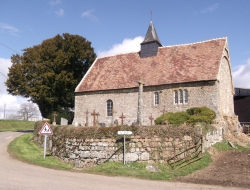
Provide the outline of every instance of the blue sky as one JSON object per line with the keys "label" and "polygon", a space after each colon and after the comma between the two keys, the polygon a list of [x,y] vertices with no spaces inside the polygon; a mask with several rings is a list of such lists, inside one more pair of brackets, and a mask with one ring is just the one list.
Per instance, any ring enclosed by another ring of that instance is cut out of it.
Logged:
{"label": "blue sky", "polygon": [[197,42],[217,38],[224,37],[228,37],[229,48],[235,86],[250,88],[250,83],[248,82],[250,78],[250,0],[206,0],[156,0],[75,0],[71,1],[67,0],[12,0],[10,1],[0,1],[0,112],[0,119],[4,103],[10,112],[16,109],[22,103],[26,101],[25,99],[8,96],[4,84],[8,70],[11,65],[9,59],[15,50],[22,55],[22,49],[34,46],[40,44],[43,40],[54,37],[55,35],[64,33],[77,34],[84,37],[91,42],[98,56],[103,56],[126,52],[139,51],[140,43],[145,35],[151,18],[150,11],[152,7],[152,19],[161,42],[165,46]]}

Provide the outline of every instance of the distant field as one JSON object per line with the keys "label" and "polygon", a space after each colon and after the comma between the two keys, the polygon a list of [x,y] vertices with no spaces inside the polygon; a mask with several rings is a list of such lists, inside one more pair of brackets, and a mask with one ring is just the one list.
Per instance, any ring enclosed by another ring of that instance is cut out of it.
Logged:
{"label": "distant field", "polygon": [[35,122],[29,121],[12,120],[8,120],[4,121],[5,120],[0,120],[0,132],[9,131],[26,130],[34,129],[34,126]]}

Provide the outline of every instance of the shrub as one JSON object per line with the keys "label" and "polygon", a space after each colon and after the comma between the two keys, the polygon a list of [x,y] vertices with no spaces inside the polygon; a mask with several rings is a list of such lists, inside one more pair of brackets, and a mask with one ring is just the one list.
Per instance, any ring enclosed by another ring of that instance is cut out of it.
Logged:
{"label": "shrub", "polygon": [[186,112],[178,112],[174,113],[170,112],[160,116],[155,119],[155,123],[156,125],[160,125],[167,121],[170,124],[179,125],[185,123],[195,124],[196,123],[211,123],[213,119],[214,119],[216,115],[214,111],[204,106],[205,107],[196,107],[186,110]]}

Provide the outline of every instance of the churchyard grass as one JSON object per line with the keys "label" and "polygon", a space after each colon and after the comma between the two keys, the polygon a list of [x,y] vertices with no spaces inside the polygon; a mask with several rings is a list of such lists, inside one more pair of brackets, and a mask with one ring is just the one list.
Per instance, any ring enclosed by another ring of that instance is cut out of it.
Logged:
{"label": "churchyard grass", "polygon": [[33,130],[34,128],[34,126],[35,122],[29,121],[13,120],[0,120],[0,132],[9,131],[27,130]]}
{"label": "churchyard grass", "polygon": [[38,147],[31,139],[32,139],[33,135],[32,133],[28,133],[17,138],[8,145],[8,152],[19,160],[29,163],[46,167],[55,169],[64,170],[71,170],[74,166],[69,164],[64,163],[48,154],[47,154],[45,159],[44,156],[43,148]]}

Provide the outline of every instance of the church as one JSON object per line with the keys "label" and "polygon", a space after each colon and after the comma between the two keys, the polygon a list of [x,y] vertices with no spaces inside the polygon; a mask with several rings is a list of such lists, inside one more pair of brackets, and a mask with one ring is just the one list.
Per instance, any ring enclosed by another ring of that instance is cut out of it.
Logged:
{"label": "church", "polygon": [[143,125],[151,125],[153,120],[162,114],[168,112],[175,112],[184,111],[193,107],[207,106],[216,112],[217,118],[234,117],[234,105],[233,101],[234,91],[228,43],[227,38],[220,38],[186,44],[166,46],[162,45],[151,20],[144,40],[141,44],[141,48],[139,52],[128,53],[105,57],[97,58],[76,88],[75,91],[75,115],[73,123],[76,126],[92,126],[98,124],[102,126],[111,126],[115,123],[121,125],[130,125],[134,124]]}

